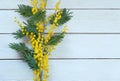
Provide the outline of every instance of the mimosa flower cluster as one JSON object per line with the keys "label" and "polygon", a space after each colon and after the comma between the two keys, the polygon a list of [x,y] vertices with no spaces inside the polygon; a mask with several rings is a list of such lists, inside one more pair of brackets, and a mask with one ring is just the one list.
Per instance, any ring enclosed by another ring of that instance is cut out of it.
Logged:
{"label": "mimosa flower cluster", "polygon": [[[47,4],[47,0],[30,0],[30,2],[32,6],[24,5],[25,4],[18,5],[19,9],[16,11],[26,18],[26,21],[22,23],[15,18],[15,21],[20,27],[21,28],[17,31],[13,33],[14,37],[17,39],[21,38],[24,39],[25,37],[30,40],[27,41],[30,43],[31,47],[27,47],[26,43],[19,42],[21,43],[11,43],[10,42],[9,47],[15,50],[21,54],[26,62],[28,63],[29,67],[33,70],[34,76],[34,81],[47,81],[49,76],[49,62],[48,58],[49,56],[55,48],[55,46],[56,46],[61,42],[65,35],[67,31],[67,26],[65,25],[64,24],[70,20],[72,16],[71,17],[71,12],[68,11],[70,10],[64,9],[59,9],[60,1],[57,2],[54,9],[55,12],[50,14],[50,16],[46,16],[46,12],[47,12],[46,8]],[[59,28],[57,27],[62,27],[63,25],[63,27],[60,31],[60,33],[55,34],[55,29]]]}

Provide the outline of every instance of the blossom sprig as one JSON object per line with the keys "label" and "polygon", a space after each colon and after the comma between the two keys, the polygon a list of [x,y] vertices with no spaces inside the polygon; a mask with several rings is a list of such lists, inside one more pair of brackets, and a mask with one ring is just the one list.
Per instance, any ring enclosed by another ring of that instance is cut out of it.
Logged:
{"label": "blossom sprig", "polygon": [[[54,9],[55,12],[53,13],[48,17],[46,15],[47,9],[46,11],[47,0],[39,0],[41,1],[35,0],[30,0],[30,2],[32,6],[30,6],[22,4],[18,5],[19,9],[16,11],[21,15],[25,17],[27,17],[26,22],[22,22],[22,23],[15,18],[15,22],[19,25],[21,29],[13,33],[13,34],[16,39],[20,39],[24,37],[26,37],[30,40],[27,40],[30,42],[31,48],[26,45],[26,43],[21,43],[23,42],[17,43],[11,43],[10,42],[9,47],[15,50],[21,54],[23,54],[22,55],[24,59],[27,63],[31,69],[32,69],[35,76],[34,77],[34,81],[47,81],[47,80],[49,76],[49,63],[48,59],[49,55],[51,55],[52,52],[55,48],[63,39],[67,31],[67,26],[64,26],[60,33],[56,34],[54,32],[58,27],[62,26],[71,19],[72,16],[70,15],[72,14],[69,10],[65,9],[59,9],[60,1],[57,2]],[[49,23],[50,26],[48,27],[45,26]],[[45,31],[48,30],[48,31],[46,34]]]}

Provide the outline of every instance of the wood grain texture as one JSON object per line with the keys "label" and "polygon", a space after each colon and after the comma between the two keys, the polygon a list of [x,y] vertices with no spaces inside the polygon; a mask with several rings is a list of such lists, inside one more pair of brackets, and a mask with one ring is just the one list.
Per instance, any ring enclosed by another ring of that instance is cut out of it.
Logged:
{"label": "wood grain texture", "polygon": [[[53,56],[52,54],[51,58],[120,58],[120,48],[119,50],[120,46],[120,35],[90,35],[86,34],[88,35],[72,34],[68,34],[59,46],[57,46],[55,51],[53,51]],[[20,58],[22,57],[13,50],[8,47],[8,44],[14,42],[18,42],[21,40],[15,40],[12,35],[8,34],[4,35],[0,35],[0,41],[1,39],[0,46],[0,59],[7,59],[5,58],[11,59],[15,59]]]}
{"label": "wood grain texture", "polygon": [[[109,10],[105,11],[105,10],[98,11],[100,10],[84,10],[86,11],[78,10],[70,10],[73,12],[73,16],[72,20],[70,20],[67,24],[69,31],[68,29],[68,33],[120,33],[120,11],[116,10],[113,11]],[[22,21],[21,22],[25,20],[24,18],[17,13],[13,11],[9,10],[9,11],[4,10],[6,11],[0,11],[0,18],[2,19],[0,23],[0,33],[12,33],[19,29],[19,26],[14,21],[14,17],[16,16],[18,20]],[[53,12],[54,11],[49,10],[48,13],[49,14]],[[56,30],[55,30],[55,32],[60,32]],[[63,27],[59,27],[59,29],[61,28]]]}
{"label": "wood grain texture", "polygon": [[[120,79],[119,74],[120,76],[120,69],[119,71],[120,65],[120,61],[118,60],[65,60],[67,61],[61,60],[50,60],[50,76],[49,81],[79,81],[77,80],[82,81],[119,81]],[[28,67],[26,63],[21,60],[16,61],[16,60],[11,61],[7,60],[3,61],[1,59],[0,63],[1,67],[0,72],[0,80],[9,81],[11,80],[16,81],[30,81],[28,80],[32,81],[33,76],[32,72]]]}

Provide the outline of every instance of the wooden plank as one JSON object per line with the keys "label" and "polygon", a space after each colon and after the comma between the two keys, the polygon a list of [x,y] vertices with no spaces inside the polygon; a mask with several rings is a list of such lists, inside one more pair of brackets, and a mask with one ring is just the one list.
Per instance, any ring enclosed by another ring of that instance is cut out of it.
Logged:
{"label": "wooden plank", "polygon": [[[119,6],[120,1],[118,0],[98,0],[100,1],[96,0],[89,0],[91,1],[87,0],[62,0],[61,5],[60,7],[63,8],[120,8],[120,4]],[[29,5],[29,0],[10,0],[4,1],[6,0],[1,0],[0,5],[0,9],[17,9],[18,8],[17,5],[20,4],[25,4]],[[46,8],[53,8],[54,7],[56,2],[60,0],[49,0],[48,3],[48,7]],[[9,3],[13,2],[12,3],[12,4]]]}
{"label": "wooden plank", "polygon": [[[119,74],[120,76],[120,60],[50,60],[50,76],[49,81],[79,81],[77,80],[82,81],[120,81]],[[8,60],[2,61],[1,59],[0,63],[1,67],[0,68],[0,80],[9,81],[32,81],[33,76],[32,72],[27,65],[27,64],[20,60],[16,61],[17,60],[11,60],[13,61]]]}
{"label": "wooden plank", "polygon": [[[53,53],[51,57],[52,58],[120,58],[120,48],[119,50],[120,46],[120,35],[89,35],[73,34],[68,34],[70,35],[66,35],[65,39],[62,42],[57,48],[56,46],[56,49]],[[17,42],[21,41],[19,39],[18,41],[14,39],[12,35],[7,35],[1,34],[0,37],[0,59],[17,59],[22,57],[16,52],[8,47],[8,44],[13,42]]]}
{"label": "wooden plank", "polygon": [[[67,24],[69,31],[68,29],[68,33],[120,33],[120,11],[114,10],[115,11],[107,10],[109,11],[100,10],[102,11],[96,10],[89,10],[91,11],[85,10],[86,11],[78,10],[72,10],[73,14],[73,17]],[[10,33],[14,32],[19,29],[19,27],[14,21],[14,17],[16,16],[18,20],[22,21],[21,22],[25,20],[25,18],[24,18],[17,13],[13,11],[0,11],[0,18],[2,19],[0,23],[1,29],[0,28],[0,33]],[[48,14],[52,13],[51,9],[50,11],[49,9]],[[60,32],[56,30],[55,32]],[[60,26],[59,28],[61,28]]]}

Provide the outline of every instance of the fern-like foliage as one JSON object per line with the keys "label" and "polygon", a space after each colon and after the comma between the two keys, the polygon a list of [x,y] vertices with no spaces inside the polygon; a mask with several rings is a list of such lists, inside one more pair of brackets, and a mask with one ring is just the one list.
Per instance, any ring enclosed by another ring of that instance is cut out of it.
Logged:
{"label": "fern-like foliage", "polygon": [[39,32],[36,30],[36,26],[28,22],[26,24],[24,21],[26,31],[28,32],[32,32],[36,34]]}
{"label": "fern-like foliage", "polygon": [[32,16],[32,7],[30,6],[25,5],[21,4],[22,5],[18,5],[19,9],[15,11],[21,14],[23,16],[28,17]]}
{"label": "fern-like foliage", "polygon": [[52,36],[50,40],[48,41],[47,45],[55,45],[61,42],[65,35],[63,34],[65,33],[63,33],[56,35]]}
{"label": "fern-like foliage", "polygon": [[[62,12],[61,16],[61,20],[60,18],[57,23],[58,23],[58,26],[62,25],[69,21],[70,20],[72,16],[71,17],[72,12],[68,11],[70,10],[64,9],[60,11]],[[53,24],[56,16],[57,14],[57,13],[53,15],[49,22],[51,23],[49,24]]]}
{"label": "fern-like foliage", "polygon": [[39,69],[39,68],[37,64],[35,59],[34,58],[32,53],[25,53],[23,56],[25,61],[27,62],[30,67],[30,68],[34,70]]}
{"label": "fern-like foliage", "polygon": [[11,34],[15,35],[14,36],[14,38],[18,39],[24,37],[25,35],[21,32],[23,31],[19,30]]}
{"label": "fern-like foliage", "polygon": [[22,55],[24,59],[28,64],[30,67],[30,68],[34,70],[39,68],[33,56],[33,50],[29,49],[24,43],[11,43],[10,42],[9,47],[17,51],[22,54]]}
{"label": "fern-like foliage", "polygon": [[16,43],[11,43],[10,42],[9,47],[19,52],[23,52],[23,53],[30,50],[29,49],[24,43],[18,43],[20,44]]}
{"label": "fern-like foliage", "polygon": [[40,21],[43,22],[45,19],[46,14],[45,16],[46,12],[47,11],[38,11],[37,13],[33,15],[28,19],[28,23],[32,24],[33,25],[34,25]]}

